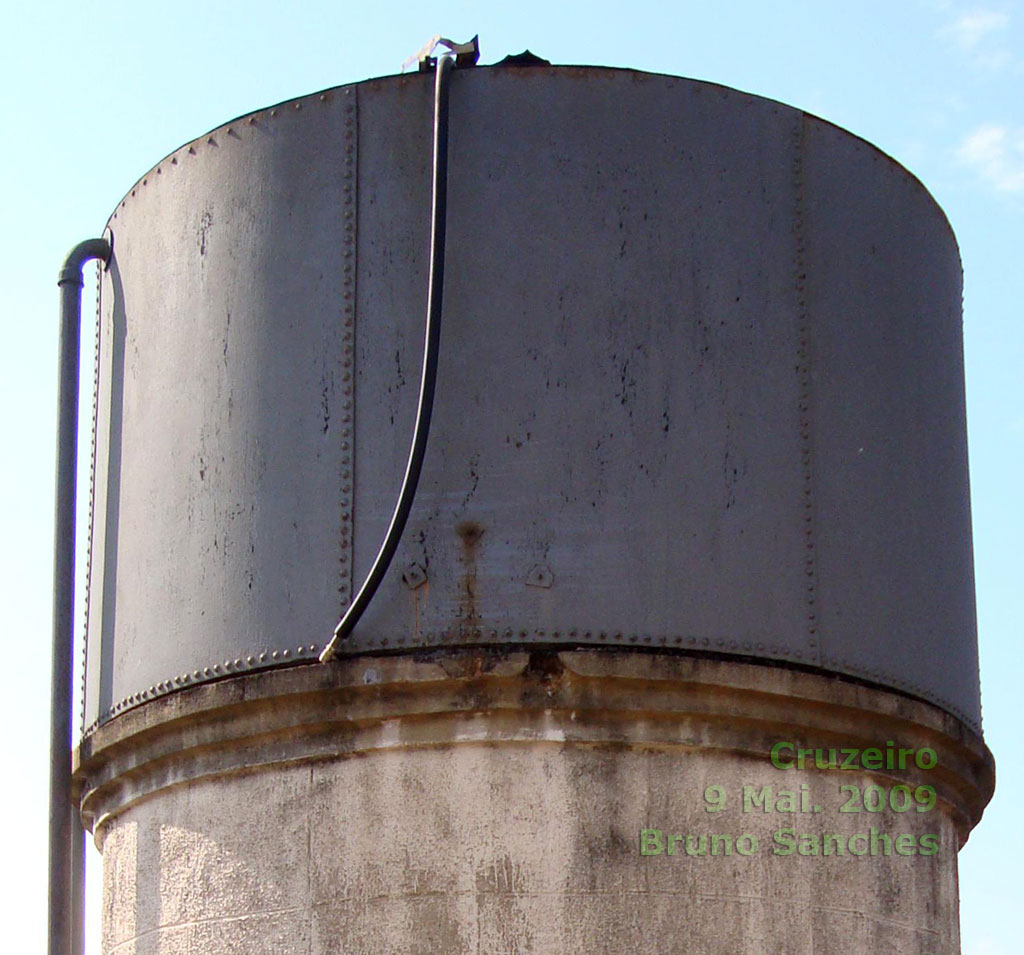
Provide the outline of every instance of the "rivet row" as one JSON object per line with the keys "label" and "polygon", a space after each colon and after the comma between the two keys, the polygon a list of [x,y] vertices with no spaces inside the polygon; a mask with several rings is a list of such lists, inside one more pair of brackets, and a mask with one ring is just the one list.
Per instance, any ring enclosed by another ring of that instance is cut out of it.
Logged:
{"label": "rivet row", "polygon": [[[802,503],[803,515],[805,598],[805,632],[811,659],[816,660],[819,655],[817,635],[818,616],[816,607],[817,569],[815,550],[816,531],[813,506],[812,427],[810,412],[812,404],[809,342],[810,334],[810,323],[806,297],[806,270],[804,236],[803,147],[802,118],[798,118],[794,134],[793,182],[795,197],[794,225],[795,231],[794,270],[797,299],[797,361],[799,392],[797,408],[798,434],[802,475]],[[797,652],[794,657],[801,660],[802,654]]]}
{"label": "rivet row", "polygon": [[88,660],[88,631],[91,588],[90,584],[93,562],[95,495],[96,489],[96,446],[100,368],[100,360],[102,269],[101,263],[96,261],[97,289],[95,316],[94,356],[92,403],[92,421],[89,482],[89,503],[86,534],[85,576],[86,590],[84,605],[83,637],[81,651],[81,706],[80,725],[84,730],[86,715],[86,683]]}
{"label": "rivet row", "polygon": [[316,643],[269,651],[249,655],[245,658],[238,657],[168,678],[126,697],[113,705],[89,726],[83,729],[83,736],[87,736],[107,719],[137,704],[158,698],[182,687],[233,672],[243,673],[250,670],[266,668],[266,664],[290,660],[293,656],[303,658],[315,658],[320,648]]}
{"label": "rivet row", "polygon": [[[802,661],[804,653],[778,645],[680,635],[630,634],[569,628],[565,631],[525,630],[464,627],[423,634],[413,643],[403,636],[394,639],[380,638],[367,647],[359,648],[362,653],[377,646],[381,648],[430,645],[451,645],[459,641],[470,643],[483,640],[493,643],[553,643],[567,636],[571,643],[580,633],[585,643],[599,642],[623,645],[642,643],[670,647],[686,647],[698,650],[720,648],[735,652],[754,649],[779,657]],[[819,662],[828,669],[895,688],[930,701],[951,713],[977,732],[979,724],[950,701],[916,684],[876,669],[870,670],[843,658],[825,657]],[[85,738],[106,720],[141,703],[160,697],[168,692],[210,676],[222,667],[217,665],[184,673],[130,695],[114,705],[82,732]],[[274,661],[289,660],[292,650],[285,648],[226,661],[224,666],[241,671]],[[320,648],[315,644],[296,646],[295,656],[313,658]]]}
{"label": "rivet row", "polygon": [[356,282],[354,266],[357,251],[356,210],[357,201],[356,174],[357,97],[352,86],[344,89],[346,100],[344,127],[343,200],[342,296],[341,300],[342,324],[342,350],[340,363],[344,398],[341,417],[339,503],[340,514],[339,596],[340,612],[344,612],[352,599],[353,585],[351,553],[354,497],[352,482],[354,437],[353,420],[352,383],[354,379],[354,349]]}

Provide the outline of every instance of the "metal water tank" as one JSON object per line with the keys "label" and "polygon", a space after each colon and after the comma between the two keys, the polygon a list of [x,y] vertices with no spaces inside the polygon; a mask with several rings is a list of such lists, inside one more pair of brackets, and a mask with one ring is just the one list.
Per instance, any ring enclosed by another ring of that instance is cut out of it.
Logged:
{"label": "metal water tank", "polygon": [[[919,826],[939,818],[948,855],[939,860],[889,858],[895,897],[862,873],[842,889],[842,869],[792,864],[780,876],[810,912],[860,890],[868,952],[901,929],[909,952],[926,950],[929,896],[955,930],[955,854],[991,792],[991,759],[981,741],[961,342],[961,265],[944,213],[913,175],[863,140],[798,109],[708,83],[618,69],[513,65],[457,70],[452,79],[445,306],[434,420],[418,494],[392,570],[334,664],[316,659],[375,556],[403,475],[421,364],[429,205],[432,79],[417,73],[338,87],[237,118],[169,154],[129,191],[108,222],[114,253],[102,281],[94,437],[84,730],[79,778],[85,816],[109,844],[110,946],[153,930],[185,952],[179,922],[259,909],[282,951],[327,950],[334,930],[358,950],[468,951],[472,918],[507,941],[533,924],[536,943],[487,951],[566,951],[557,926],[577,918],[589,952],[643,910],[666,932],[691,876],[663,875],[666,903],[649,886],[635,836],[659,804],[673,826],[707,826],[706,787],[783,784],[767,756],[772,741],[815,738],[858,747],[904,738],[939,752],[938,808],[885,819]],[[702,872],[714,902],[686,916],[731,951],[761,951],[722,913],[747,911],[740,887],[765,877],[766,861],[737,854]],[[213,891],[207,910],[185,893],[148,909],[144,892],[178,891],[196,858],[213,872],[241,872],[233,902]],[[521,812],[542,828],[550,810],[564,872],[523,834],[495,835]],[[429,830],[407,863],[376,847],[367,829],[384,821],[404,847]],[[254,803],[268,808],[260,860],[249,859],[243,819]],[[306,909],[270,859],[275,851],[310,873]],[[374,898],[396,903],[387,936],[375,935]],[[418,905],[429,907],[432,942],[415,947]],[[763,899],[759,938],[786,939]],[[853,779],[824,769],[811,772],[822,793]],[[147,851],[158,872],[124,869]],[[273,914],[293,906],[305,914],[287,927]],[[376,771],[348,757],[375,752]],[[303,844],[290,808],[314,835]],[[451,871],[424,859],[448,852]],[[916,768],[914,787],[935,781]]]}

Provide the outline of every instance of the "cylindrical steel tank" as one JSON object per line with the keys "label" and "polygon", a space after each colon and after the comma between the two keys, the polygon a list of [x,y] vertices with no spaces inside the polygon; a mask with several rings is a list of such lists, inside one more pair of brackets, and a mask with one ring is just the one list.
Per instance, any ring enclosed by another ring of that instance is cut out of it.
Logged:
{"label": "cylindrical steel tank", "polygon": [[[958,248],[943,213],[916,179],[865,141],[797,109],[707,83],[622,70],[538,66],[459,69],[452,78],[446,291],[434,422],[418,495],[393,567],[339,659],[325,667],[315,660],[374,558],[402,479],[418,388],[428,247],[431,81],[426,75],[389,77],[325,91],[242,117],[174,151],[137,183],[108,222],[114,253],[101,287],[83,735],[78,780],[84,815],[104,847],[108,951],[213,951],[631,951],[956,952],[956,853],[992,792],[992,759],[981,740],[964,409]],[[770,754],[789,742],[794,748],[931,751],[937,764],[820,766],[785,773]],[[658,853],[655,832],[730,837],[729,854]],[[786,824],[818,839],[818,852],[787,851]],[[846,851],[823,854],[823,832],[842,835]],[[781,790],[805,800],[795,811],[774,806]]]}

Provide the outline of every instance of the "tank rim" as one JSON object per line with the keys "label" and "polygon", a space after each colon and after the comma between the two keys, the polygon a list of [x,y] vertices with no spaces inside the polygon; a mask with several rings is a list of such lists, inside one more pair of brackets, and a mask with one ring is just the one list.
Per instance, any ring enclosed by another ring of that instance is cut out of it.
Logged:
{"label": "tank rim", "polygon": [[[945,210],[920,179],[897,159],[859,134],[809,111],[773,98],[714,81],[679,75],[641,70],[627,67],[586,64],[558,64],[525,66],[496,64],[478,65],[458,72],[512,72],[516,74],[533,75],[544,73],[548,75],[597,74],[628,75],[645,80],[667,80],[684,83],[729,95],[736,95],[799,114],[807,121],[827,127],[860,143],[908,178],[925,194],[940,215],[955,244],[955,235]],[[118,212],[152,176],[160,174],[161,168],[168,163],[176,164],[178,156],[206,143],[212,137],[237,124],[254,122],[255,118],[289,106],[298,109],[311,102],[327,102],[333,95],[346,95],[346,91],[388,82],[432,84],[432,74],[412,72],[382,75],[342,84],[285,99],[235,116],[171,150],[138,178],[115,205],[105,224],[105,230],[111,232]]]}

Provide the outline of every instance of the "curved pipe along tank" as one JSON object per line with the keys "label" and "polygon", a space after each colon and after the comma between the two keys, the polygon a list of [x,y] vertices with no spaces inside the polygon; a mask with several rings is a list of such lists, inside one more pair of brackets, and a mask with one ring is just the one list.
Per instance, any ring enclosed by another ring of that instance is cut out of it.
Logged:
{"label": "curved pipe along tank", "polygon": [[[107,223],[114,254],[102,278],[94,435],[83,737],[77,781],[86,821],[109,832],[106,852],[144,854],[120,819],[151,828],[164,861],[167,818],[197,839],[246,816],[248,806],[313,806],[334,782],[276,797],[245,773],[211,802],[178,783],[299,758],[328,763],[340,753],[407,751],[402,771],[354,760],[338,767],[348,820],[383,820],[417,840],[464,797],[490,820],[467,845],[501,844],[532,779],[564,780],[545,812],[584,842],[604,826],[615,832],[580,863],[593,885],[629,856],[647,806],[631,785],[671,790],[698,749],[723,775],[701,779],[672,824],[708,825],[699,796],[708,782],[782,784],[765,758],[772,739],[908,740],[940,750],[943,843],[962,844],[992,792],[992,760],[981,739],[961,337],[961,268],[955,239],[941,210],[913,175],[863,140],[795,108],[707,83],[625,70],[537,65],[458,69],[451,79],[445,298],[433,421],[417,495],[393,565],[359,623],[326,667],[316,660],[370,567],[389,521],[408,452],[420,374],[428,251],[432,77],[392,76],[328,90],[240,117],[168,155],[133,187]],[[543,885],[536,898],[555,899],[570,881],[544,882],[547,861],[513,850],[459,895],[457,866],[436,884],[446,906],[432,951],[473,951],[460,905],[482,886]],[[956,928],[955,858],[903,883],[923,939],[935,923]],[[388,851],[349,830],[323,851],[320,886],[366,887]],[[308,923],[359,950],[384,950],[372,906],[327,932],[315,915],[349,904],[324,898]],[[577,894],[583,937],[612,937],[633,921],[626,891],[588,909]],[[734,923],[711,905],[686,916],[729,950],[754,952],[718,934]],[[793,864],[794,893],[861,891],[835,872],[820,884]],[[894,912],[884,880],[863,884],[865,911]],[[455,743],[517,740],[498,764]],[[892,943],[893,922],[881,916],[864,952]],[[417,952],[416,916],[386,942]],[[429,854],[440,867],[460,855],[439,834]],[[312,833],[330,830],[335,810],[310,808]],[[130,890],[111,883],[112,906],[144,888],[141,874]],[[543,923],[549,952],[568,908]],[[561,741],[557,757],[521,748],[539,740]],[[250,846],[237,832],[217,842],[244,857]],[[676,878],[663,898],[698,898]],[[442,720],[457,711],[467,720],[448,736]]]}
{"label": "curved pipe along tank", "polygon": [[[976,729],[980,724],[960,330],[961,271],[955,240],[941,211],[913,176],[865,142],[795,109],[709,84],[606,68],[530,68],[460,70],[453,80],[447,290],[434,429],[415,506],[392,572],[342,653],[472,644],[596,645],[703,651],[796,663],[865,679],[930,700]],[[103,280],[91,525],[85,729],[162,692],[252,669],[314,659],[374,556],[400,483],[418,384],[429,209],[431,84],[418,74],[345,86],[240,118],[168,156],[129,192],[108,223],[116,252]]]}

